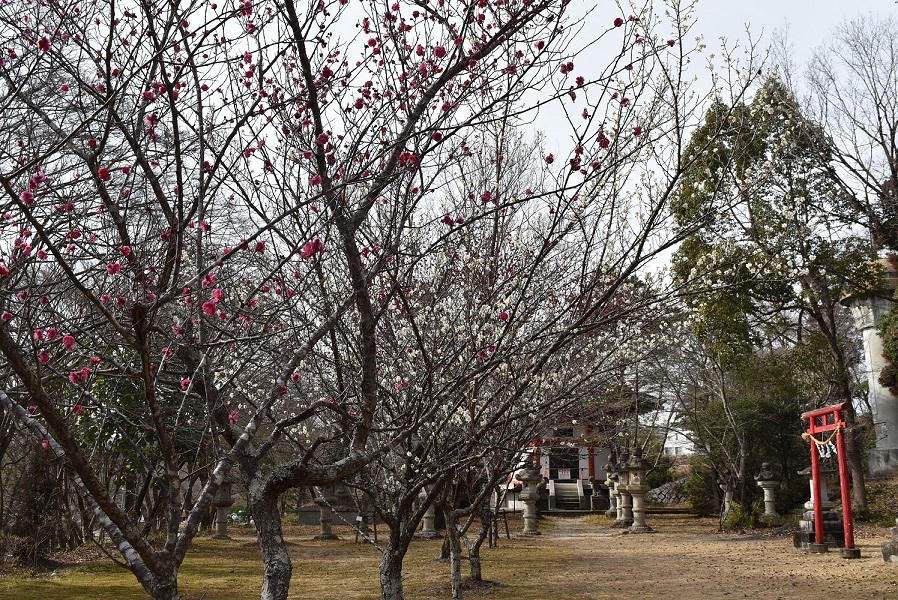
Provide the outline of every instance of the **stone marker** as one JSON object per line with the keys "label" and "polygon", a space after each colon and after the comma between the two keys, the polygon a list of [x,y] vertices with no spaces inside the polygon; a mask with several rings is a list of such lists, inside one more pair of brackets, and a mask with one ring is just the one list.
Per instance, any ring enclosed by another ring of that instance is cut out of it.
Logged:
{"label": "stone marker", "polygon": [[[824,544],[816,544],[816,539],[814,523],[814,510],[816,499],[813,492],[814,487],[812,478],[810,483],[811,497],[804,505],[805,511],[802,518],[799,522],[800,531],[793,533],[793,546],[816,553],[822,553],[835,548],[845,548],[845,535],[841,515],[831,510],[835,506],[828,498],[828,492],[826,474],[835,473],[834,469],[821,468],[820,472],[821,476],[820,489],[823,522]],[[798,474],[811,476],[811,469],[809,467],[798,472]]]}
{"label": "stone marker", "polygon": [[340,539],[332,532],[332,527],[333,513],[332,504],[336,499],[332,496],[326,496],[322,495],[315,499],[315,504],[319,507],[320,513],[319,521],[320,527],[320,532],[313,538],[317,540],[331,540]]}
{"label": "stone marker", "polygon": [[887,362],[883,355],[883,345],[877,326],[882,316],[890,310],[893,304],[893,296],[898,283],[898,274],[894,273],[894,268],[886,258],[878,261],[884,268],[885,275],[877,289],[856,292],[844,298],[841,303],[850,308],[857,328],[863,337],[863,345],[867,367],[868,391],[876,433],[876,447],[868,452],[867,461],[870,474],[874,478],[892,476],[898,474],[898,399],[890,391],[888,386],[880,383],[880,376]]}

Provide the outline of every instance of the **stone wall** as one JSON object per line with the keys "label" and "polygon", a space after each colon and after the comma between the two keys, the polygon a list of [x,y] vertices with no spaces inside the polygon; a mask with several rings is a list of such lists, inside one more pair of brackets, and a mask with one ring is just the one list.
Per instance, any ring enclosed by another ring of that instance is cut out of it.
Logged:
{"label": "stone wall", "polygon": [[688,478],[685,477],[651,490],[646,494],[645,499],[648,503],[657,504],[670,505],[681,504],[687,500],[685,486]]}

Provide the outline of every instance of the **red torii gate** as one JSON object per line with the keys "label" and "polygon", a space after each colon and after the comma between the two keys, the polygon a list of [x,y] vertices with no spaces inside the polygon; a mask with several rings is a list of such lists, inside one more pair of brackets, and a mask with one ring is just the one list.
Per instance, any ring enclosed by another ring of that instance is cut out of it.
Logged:
{"label": "red torii gate", "polygon": [[[835,435],[837,451],[843,515],[843,524],[845,539],[845,546],[840,553],[845,558],[860,558],[860,550],[855,547],[849,479],[843,432],[845,428],[845,422],[842,418],[842,412],[849,409],[849,403],[839,404],[803,413],[801,418],[809,420],[807,432],[802,437],[810,441],[813,485],[815,544],[811,551],[824,552],[828,549],[824,542],[823,525],[823,511],[820,486],[820,459],[818,445],[826,445]],[[832,432],[825,441],[818,440],[814,434]]]}

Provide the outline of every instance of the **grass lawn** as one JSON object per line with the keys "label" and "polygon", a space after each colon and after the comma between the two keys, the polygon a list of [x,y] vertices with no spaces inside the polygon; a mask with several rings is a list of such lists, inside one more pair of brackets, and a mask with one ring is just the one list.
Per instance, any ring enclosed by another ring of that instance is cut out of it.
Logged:
{"label": "grass lawn", "polygon": [[[378,578],[380,552],[372,545],[354,543],[354,533],[346,527],[333,527],[341,540],[319,541],[312,539],[318,529],[314,527],[292,526],[285,531],[295,568],[290,598],[339,599],[367,599],[380,597]],[[198,600],[204,596],[209,600],[241,600],[258,596],[262,573],[259,549],[249,530],[242,530],[231,540],[217,540],[202,536],[195,541],[180,571],[179,588],[186,600]],[[72,600],[116,600],[147,599],[146,595],[129,572],[106,560],[46,573],[23,573],[0,578],[0,596],[5,600],[63,599]],[[420,540],[413,543],[406,562],[406,590],[408,598],[445,598],[448,593],[448,562],[436,560],[441,544],[440,540]],[[538,571],[536,545],[526,538],[502,538],[501,548],[484,549],[484,574],[488,577],[508,578],[509,589],[493,588],[490,598],[513,598],[517,588],[512,580]],[[524,560],[522,553],[532,554],[532,560]],[[511,522],[513,534],[520,528]]]}

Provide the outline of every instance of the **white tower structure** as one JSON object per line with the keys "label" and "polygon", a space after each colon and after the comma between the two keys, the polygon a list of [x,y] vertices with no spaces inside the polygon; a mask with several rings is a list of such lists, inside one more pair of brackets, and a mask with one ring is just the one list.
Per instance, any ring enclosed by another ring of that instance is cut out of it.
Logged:
{"label": "white tower structure", "polygon": [[898,398],[879,382],[880,374],[887,362],[883,355],[883,344],[878,332],[877,326],[882,316],[888,312],[894,303],[892,299],[898,284],[898,275],[886,259],[879,262],[885,267],[883,286],[878,290],[853,294],[843,299],[842,303],[850,308],[857,327],[862,335],[867,372],[869,393],[876,433],[876,448],[868,452],[868,465],[870,474],[874,477],[887,477],[898,473]]}

